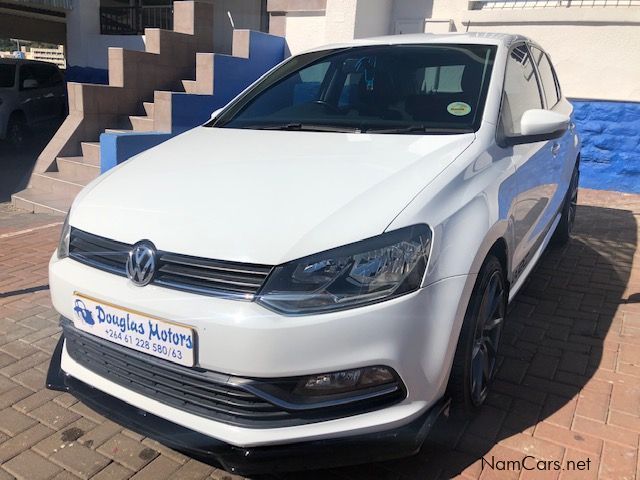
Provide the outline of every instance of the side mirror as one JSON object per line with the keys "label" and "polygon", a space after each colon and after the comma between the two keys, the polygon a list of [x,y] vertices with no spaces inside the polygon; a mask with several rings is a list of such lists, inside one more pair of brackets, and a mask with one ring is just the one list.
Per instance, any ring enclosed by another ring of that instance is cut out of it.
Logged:
{"label": "side mirror", "polygon": [[570,117],[550,110],[536,109],[532,109],[524,112],[521,120],[520,127],[521,135],[525,137],[533,137],[537,140],[532,141],[550,140],[562,136],[568,128],[570,121]]}
{"label": "side mirror", "polygon": [[37,80],[35,79],[25,79],[22,84],[22,88],[25,89],[34,89],[38,87],[39,85]]}
{"label": "side mirror", "polygon": [[219,108],[211,113],[210,119],[211,121],[215,120],[222,111],[225,108]]}

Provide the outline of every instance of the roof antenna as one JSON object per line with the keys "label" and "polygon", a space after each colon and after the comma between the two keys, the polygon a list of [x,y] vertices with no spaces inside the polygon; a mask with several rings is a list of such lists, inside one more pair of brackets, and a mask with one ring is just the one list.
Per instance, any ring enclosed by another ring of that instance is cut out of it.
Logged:
{"label": "roof antenna", "polygon": [[227,11],[227,15],[229,19],[231,25],[233,30],[235,30],[235,24],[232,15],[230,11]]}

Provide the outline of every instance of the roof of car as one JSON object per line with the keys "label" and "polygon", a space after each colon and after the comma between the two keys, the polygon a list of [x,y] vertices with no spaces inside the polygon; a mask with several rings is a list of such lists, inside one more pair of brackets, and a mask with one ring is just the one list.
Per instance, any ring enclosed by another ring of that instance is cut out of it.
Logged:
{"label": "roof of car", "polygon": [[350,47],[361,46],[392,45],[413,44],[470,44],[493,45],[502,45],[506,47],[519,40],[528,40],[526,37],[519,35],[499,33],[479,32],[469,32],[467,33],[456,33],[434,34],[428,33],[410,34],[392,35],[358,39],[348,42],[326,45],[308,50],[308,52]]}

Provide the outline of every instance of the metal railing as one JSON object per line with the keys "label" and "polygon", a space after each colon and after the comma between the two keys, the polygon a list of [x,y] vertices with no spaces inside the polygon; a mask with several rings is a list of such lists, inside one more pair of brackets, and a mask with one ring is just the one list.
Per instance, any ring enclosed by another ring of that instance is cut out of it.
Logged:
{"label": "metal railing", "polygon": [[157,28],[173,30],[173,6],[134,6],[132,7],[100,7],[100,24],[101,34],[106,35],[142,35],[145,28]]}
{"label": "metal railing", "polygon": [[640,0],[473,0],[469,2],[469,10],[498,9],[516,9],[539,8],[561,8],[582,7],[586,8],[601,7],[640,7]]}

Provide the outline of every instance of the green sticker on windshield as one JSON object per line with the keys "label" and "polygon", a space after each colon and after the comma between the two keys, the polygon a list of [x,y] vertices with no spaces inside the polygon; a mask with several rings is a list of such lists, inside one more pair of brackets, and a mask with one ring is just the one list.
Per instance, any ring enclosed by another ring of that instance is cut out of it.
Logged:
{"label": "green sticker on windshield", "polygon": [[452,102],[447,107],[447,111],[451,114],[457,116],[463,116],[468,115],[471,111],[471,106],[464,102]]}

